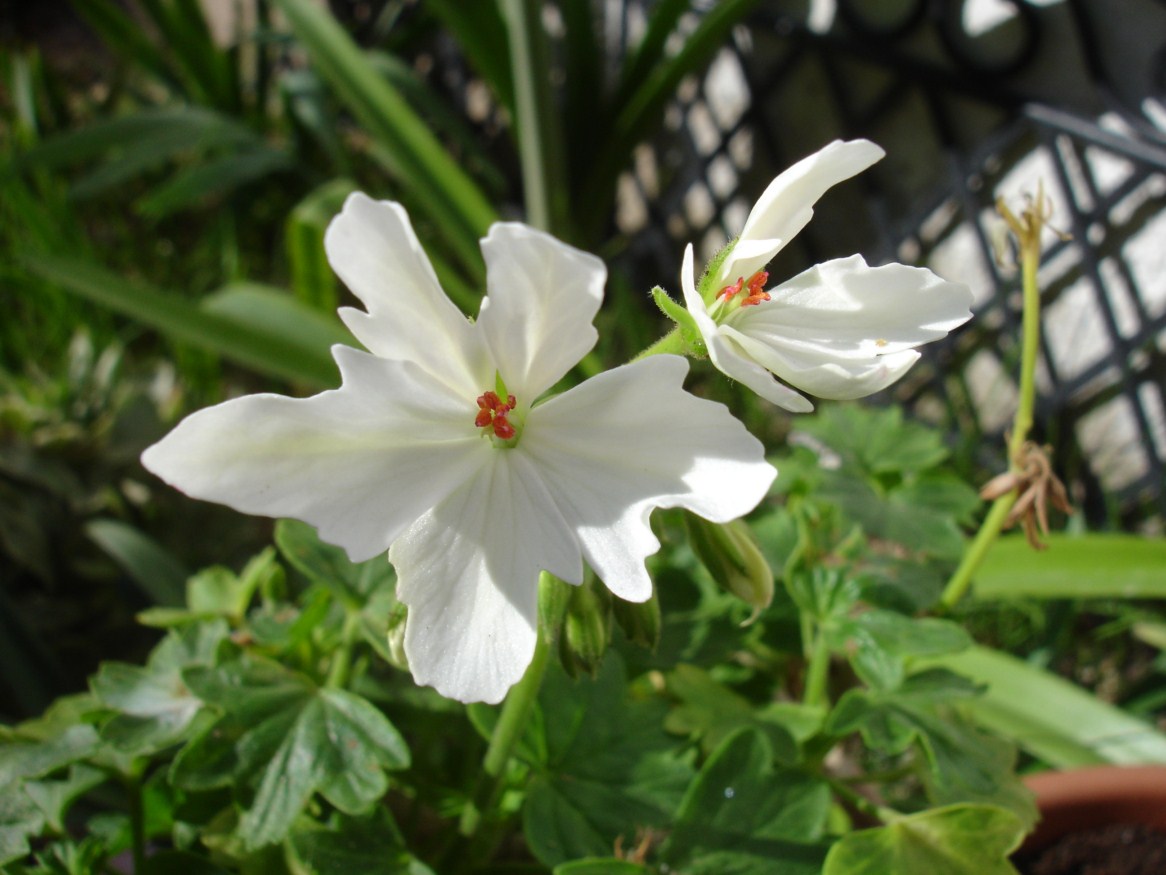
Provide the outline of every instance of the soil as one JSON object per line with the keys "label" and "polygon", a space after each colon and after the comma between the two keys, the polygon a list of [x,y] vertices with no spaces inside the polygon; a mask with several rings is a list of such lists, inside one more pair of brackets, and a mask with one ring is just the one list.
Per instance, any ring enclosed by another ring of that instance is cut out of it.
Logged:
{"label": "soil", "polygon": [[1036,851],[1019,856],[1013,862],[1021,875],[1161,875],[1166,872],[1166,831],[1135,824],[1111,824],[1062,836],[1051,844]]}

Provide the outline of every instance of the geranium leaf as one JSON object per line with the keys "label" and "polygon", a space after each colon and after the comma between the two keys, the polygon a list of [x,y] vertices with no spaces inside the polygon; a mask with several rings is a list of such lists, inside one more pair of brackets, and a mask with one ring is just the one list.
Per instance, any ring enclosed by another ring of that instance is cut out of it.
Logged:
{"label": "geranium leaf", "polygon": [[219,645],[227,636],[229,629],[223,620],[188,625],[180,631],[171,631],[151,654],[145,666],[117,663],[104,663],[91,682],[94,693],[102,705],[119,712],[101,728],[102,738],[121,751],[135,753],[152,753],[169,746],[181,739],[203,705],[183,681],[182,672],[189,667],[212,664]]}
{"label": "geranium leaf", "polygon": [[933,875],[941,872],[945,875],[1017,875],[1007,858],[1023,838],[1025,827],[1015,815],[1005,809],[983,805],[956,805],[908,816],[879,828],[858,831],[845,836],[829,852],[822,875]]}
{"label": "geranium leaf", "polygon": [[432,870],[408,853],[396,827],[386,809],[377,807],[369,816],[339,818],[334,829],[296,829],[289,835],[289,846],[297,864],[296,871],[308,875],[410,875],[432,875]]}
{"label": "geranium leaf", "polygon": [[535,855],[549,867],[574,859],[610,854],[616,838],[622,835],[625,845],[635,841],[637,831],[666,823],[691,776],[691,767],[675,755],[676,743],[662,731],[663,701],[629,702],[623,664],[614,653],[609,653],[596,680],[574,682],[560,668],[550,670],[538,697],[541,719],[534,721],[519,752],[536,769],[523,810],[524,831]]}
{"label": "geranium leaf", "polygon": [[196,669],[187,673],[187,681],[200,698],[227,711],[223,719],[184,750],[175,763],[175,782],[190,788],[222,785],[225,776],[257,784],[256,795],[239,822],[239,833],[247,848],[254,849],[283,839],[312,794],[318,791],[338,809],[353,815],[367,810],[387,789],[386,771],[409,766],[409,750],[398,732],[381,712],[360,696],[339,689],[321,688],[277,664],[253,657],[243,657],[213,669]]}
{"label": "geranium leaf", "polygon": [[824,849],[815,844],[823,835],[832,799],[828,787],[822,780],[793,769],[773,768],[774,754],[766,737],[759,730],[747,728],[730,735],[710,756],[689,787],[677,814],[674,828],[661,853],[673,870],[694,873],[732,872],[737,874],[770,872],[817,873]]}

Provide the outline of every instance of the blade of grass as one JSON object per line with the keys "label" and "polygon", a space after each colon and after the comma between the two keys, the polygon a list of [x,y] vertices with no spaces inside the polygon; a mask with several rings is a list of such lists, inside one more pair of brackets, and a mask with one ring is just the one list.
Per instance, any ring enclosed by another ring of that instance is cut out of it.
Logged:
{"label": "blade of grass", "polygon": [[265,148],[229,153],[177,172],[169,180],[138,200],[137,208],[144,215],[161,218],[190,207],[210,198],[226,195],[241,187],[274,173],[294,170],[295,163],[289,153],[272,148]]}
{"label": "blade of grass", "polygon": [[476,243],[496,217],[496,212],[474,181],[450,155],[402,96],[375,70],[352,39],[326,10],[308,0],[278,0],[279,6],[322,76],[330,83],[339,98],[371,134],[391,154],[398,183],[409,190],[436,223],[472,276],[481,277],[483,270]]}
{"label": "blade of grass", "polygon": [[515,122],[521,165],[527,223],[553,233],[564,210],[566,190],[562,182],[561,137],[558,112],[553,101],[548,73],[549,57],[545,30],[540,19],[541,4],[535,0],[499,0],[507,32],[515,94]]}
{"label": "blade of grass", "polygon": [[175,557],[150,538],[131,525],[114,519],[93,519],[85,525],[86,535],[114,560],[129,576],[146,596],[156,605],[177,607],[185,604],[185,582],[190,573]]}
{"label": "blade of grass", "polygon": [[474,69],[491,88],[502,107],[514,117],[514,83],[508,48],[508,36],[505,24],[494,2],[465,2],[461,0],[431,0],[426,4],[452,35]]}
{"label": "blade of grass", "polygon": [[1001,538],[987,556],[976,576],[974,587],[975,596],[980,599],[1033,598],[1166,598],[1166,539],[1114,534],[1089,534],[1078,536],[1052,535],[1048,537],[1049,550],[1035,552],[1022,537]]}
{"label": "blade of grass", "polygon": [[[320,388],[336,385],[337,370],[326,350],[291,339],[267,328],[243,325],[239,321],[206,310],[184,299],[126,279],[90,262],[61,256],[23,253],[18,260],[29,271],[74,293],[142,322],[176,341],[206,348],[258,372]],[[320,318],[318,314],[303,308],[314,317]]]}
{"label": "blade of grass", "polygon": [[974,647],[959,653],[927,661],[929,665],[940,665],[986,686],[986,694],[968,701],[966,706],[972,719],[989,730],[1011,739],[1019,746],[1054,767],[1064,768],[1102,763],[1126,764],[1166,763],[1166,736],[1142,721],[1105,702],[1089,692],[1053,674],[1007,654],[984,647]]}
{"label": "blade of grass", "polygon": [[603,225],[610,211],[618,176],[629,163],[632,150],[660,124],[665,109],[683,78],[704,68],[723,46],[730,30],[758,5],[761,0],[723,0],[710,8],[678,53],[671,58],[660,60],[644,77],[622,103],[613,107],[615,119],[589,174],[582,182],[576,200],[586,205],[582,225],[593,236]]}
{"label": "blade of grass", "polygon": [[335,311],[339,303],[337,280],[327,261],[323,241],[328,224],[341,208],[345,198],[356,188],[350,179],[337,179],[318,187],[301,200],[291,212],[285,224],[285,244],[290,265],[292,290],[296,298],[316,311],[327,313]]}

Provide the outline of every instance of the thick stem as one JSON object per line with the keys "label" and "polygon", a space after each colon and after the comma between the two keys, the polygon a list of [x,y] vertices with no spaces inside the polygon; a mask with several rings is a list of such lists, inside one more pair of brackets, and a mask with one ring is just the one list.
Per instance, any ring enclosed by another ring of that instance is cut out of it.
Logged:
{"label": "thick stem", "polygon": [[360,622],[359,611],[347,607],[347,612],[342,630],[341,642],[333,654],[325,684],[329,688],[342,688],[347,684],[351,668],[352,656]]}
{"label": "thick stem", "polygon": [[[1021,258],[1023,298],[1022,339],[1019,398],[1008,448],[1009,465],[1015,465],[1033,424],[1035,400],[1035,375],[1039,343],[1040,319],[1040,294],[1037,277],[1040,260],[1040,221],[1035,219],[1031,225],[1018,232]],[[940,604],[945,608],[951,608],[960,601],[970,587],[973,578],[1000,532],[1018,496],[1015,489],[995,500],[971,544],[964,554],[960,564],[945,588]]]}
{"label": "thick stem", "polygon": [[526,728],[549,662],[549,646],[541,633],[537,639],[535,650],[531,663],[523,677],[511,690],[506,699],[492,734],[483,763],[483,770],[473,794],[463,811],[459,826],[459,834],[466,839],[472,838],[480,828],[484,814],[492,809],[500,796],[505,783],[505,771],[516,743]]}
{"label": "thick stem", "polygon": [[666,354],[686,355],[690,351],[689,346],[680,328],[676,327],[663,337],[633,357],[631,361],[638,361],[653,355]]}

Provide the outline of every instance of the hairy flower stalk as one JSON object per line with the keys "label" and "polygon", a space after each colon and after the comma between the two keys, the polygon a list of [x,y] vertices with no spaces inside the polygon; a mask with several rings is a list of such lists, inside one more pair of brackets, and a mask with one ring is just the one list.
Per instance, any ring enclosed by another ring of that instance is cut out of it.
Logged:
{"label": "hairy flower stalk", "polygon": [[[1046,506],[1049,502],[1068,513],[1071,508],[1063,486],[1053,473],[1047,457],[1028,440],[1035,404],[1035,378],[1040,332],[1040,294],[1038,272],[1041,256],[1041,236],[1051,214],[1051,207],[1040,186],[1037,195],[1017,217],[1000,197],[995,206],[1018,243],[1022,278],[1023,308],[1019,400],[1008,445],[1011,469],[989,482],[981,493],[982,497],[994,500],[980,528],[945,589],[940,604],[950,608],[960,600],[971,585],[972,579],[1002,529],[1023,518],[1030,545],[1039,550],[1044,546],[1036,535],[1037,528],[1047,535]],[[1023,496],[1024,504],[1014,513],[1018,502]]]}
{"label": "hairy flower stalk", "polygon": [[682,507],[717,523],[748,513],[764,496],[775,474],[758,443],[723,406],[691,396],[682,387],[688,364],[676,356],[660,356],[607,371],[553,397],[547,394],[597,342],[593,318],[601,303],[606,272],[601,261],[522,224],[495,224],[482,242],[488,289],[476,321],[467,320],[444,294],[402,207],[354,193],[329,228],[324,242],[331,265],[367,310],[343,309],[340,316],[367,351],[334,346],[342,386],[303,400],[263,394],[239,398],[193,414],[142,456],[145,467],[191,496],[220,502],[246,513],[299,519],[316,526],[322,539],[343,547],[354,562],[387,552],[398,573],[398,598],[408,606],[403,652],[415,680],[461,701],[499,701],[530,665],[537,644],[537,580],[543,570],[573,585],[583,582],[585,563],[614,595],[640,603],[653,593],[643,560],[659,548],[648,521],[655,507]]}
{"label": "hairy flower stalk", "polygon": [[658,295],[656,300],[680,325],[675,338],[696,333],[715,367],[777,405],[794,412],[810,412],[814,406],[801,392],[827,399],[855,399],[877,392],[898,380],[921,357],[914,347],[941,338],[970,318],[971,291],[964,284],[945,281],[926,269],[893,264],[872,268],[858,255],[822,263],[768,290],[766,266],[811,219],[816,201],[831,187],[870,167],[885,154],[876,144],[863,140],[833,142],[776,177],[753,207],[739,237],[715,258],[697,283],[692,245],[686,248],[681,277],[687,316],[676,316]]}

